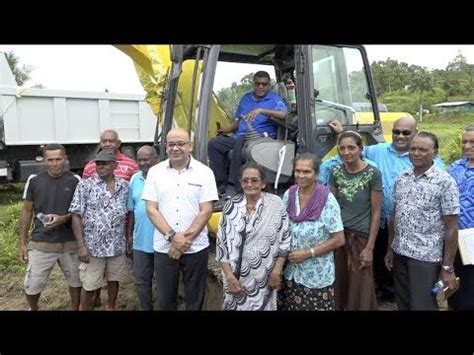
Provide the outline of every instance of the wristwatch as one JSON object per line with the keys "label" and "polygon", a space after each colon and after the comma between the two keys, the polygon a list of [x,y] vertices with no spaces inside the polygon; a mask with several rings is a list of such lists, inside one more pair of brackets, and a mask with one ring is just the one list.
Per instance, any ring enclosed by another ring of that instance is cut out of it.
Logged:
{"label": "wristwatch", "polygon": [[170,229],[164,236],[164,237],[167,241],[171,241],[171,240],[174,236],[177,233],[172,229]]}
{"label": "wristwatch", "polygon": [[454,266],[452,265],[441,265],[442,269],[447,272],[450,273],[454,273]]}

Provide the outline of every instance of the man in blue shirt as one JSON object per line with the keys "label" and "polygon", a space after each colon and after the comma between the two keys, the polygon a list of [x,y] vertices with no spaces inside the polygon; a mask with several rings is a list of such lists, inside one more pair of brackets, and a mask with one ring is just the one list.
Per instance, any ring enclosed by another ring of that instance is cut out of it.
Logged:
{"label": "man in blue shirt", "polygon": [[[219,194],[231,195],[235,193],[235,189],[238,184],[238,177],[242,160],[242,150],[245,142],[245,138],[249,124],[262,136],[267,136],[273,139],[277,138],[277,125],[268,118],[273,117],[284,121],[287,112],[287,108],[281,97],[270,91],[270,77],[268,73],[264,71],[258,71],[254,76],[254,90],[245,94],[241,99],[236,111],[236,115],[237,119],[231,127],[222,129],[218,132],[222,134],[209,141],[208,154],[211,168],[215,176]],[[232,158],[230,164],[226,158],[226,153],[232,149]],[[231,137],[225,135],[237,130],[235,135]]]}
{"label": "man in blue shirt", "polygon": [[155,228],[149,219],[146,212],[146,201],[141,199],[148,171],[153,166],[158,163],[158,157],[155,149],[150,146],[145,145],[138,150],[137,155],[137,160],[140,171],[133,175],[130,182],[127,206],[129,213],[129,220],[127,234],[127,254],[131,255],[133,251],[133,272],[136,290],[140,305],[140,310],[153,310],[152,291],[152,282],[154,267],[154,260],[153,237]]}
{"label": "man in blue shirt", "polygon": [[[378,298],[390,300],[394,299],[393,288],[393,278],[390,272],[385,268],[384,259],[388,241],[387,226],[393,212],[393,204],[392,195],[395,182],[400,172],[413,166],[409,156],[409,146],[412,140],[418,131],[416,120],[410,116],[405,116],[394,121],[392,132],[392,142],[365,146],[363,152],[364,157],[375,162],[382,174],[383,188],[383,202],[381,220],[379,232],[376,241],[374,251],[374,275],[376,283]],[[335,120],[328,124],[338,133],[342,132],[343,128],[339,121]],[[444,169],[444,163],[437,155],[433,163],[440,168]]]}

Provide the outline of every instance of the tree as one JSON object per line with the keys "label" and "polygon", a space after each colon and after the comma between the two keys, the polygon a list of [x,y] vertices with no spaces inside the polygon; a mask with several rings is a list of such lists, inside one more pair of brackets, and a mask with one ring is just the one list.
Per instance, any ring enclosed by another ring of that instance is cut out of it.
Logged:
{"label": "tree", "polygon": [[410,84],[407,91],[418,94],[418,109],[420,121],[422,121],[423,113],[423,101],[425,94],[434,92],[433,80],[431,74],[426,67],[422,67],[414,65],[410,65],[409,69],[412,74],[411,77],[411,86]]}
{"label": "tree", "polygon": [[385,93],[399,90],[405,88],[405,86],[409,84],[410,80],[410,73],[408,64],[404,62],[399,63],[398,61],[388,58],[387,60],[374,62],[371,65],[371,70],[373,74],[375,88],[378,95],[381,95]]}
{"label": "tree", "polygon": [[226,113],[229,117],[234,117],[236,108],[242,96],[247,92],[252,91],[253,87],[253,79],[254,73],[250,73],[245,76],[240,80],[240,84],[233,82],[230,87],[219,90],[217,94],[218,99],[221,105]]}
{"label": "tree", "polygon": [[472,66],[467,63],[467,59],[461,53],[457,53],[459,54],[450,62],[446,68],[446,73],[444,85],[444,89],[448,92],[448,96],[469,96],[473,88]]}
{"label": "tree", "polygon": [[5,53],[6,58],[12,72],[14,76],[18,86],[23,86],[25,82],[31,79],[30,73],[35,69],[29,65],[24,65],[20,66],[20,58],[12,51],[9,52]]}

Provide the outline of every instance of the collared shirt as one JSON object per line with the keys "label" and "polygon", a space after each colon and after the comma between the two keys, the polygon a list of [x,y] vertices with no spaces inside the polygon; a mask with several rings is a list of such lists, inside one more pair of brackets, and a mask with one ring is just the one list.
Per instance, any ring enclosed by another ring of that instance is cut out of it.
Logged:
{"label": "collared shirt", "polygon": [[[240,118],[242,115],[245,116],[253,110],[257,108],[260,108],[272,110],[277,110],[287,112],[287,108],[281,97],[270,91],[262,98],[256,99],[253,92],[246,93],[241,99],[236,111],[236,117]],[[277,136],[277,125],[269,119],[268,115],[258,114],[251,123],[251,125],[256,131],[262,135],[264,132],[268,132],[269,137],[275,139]],[[238,130],[235,137],[246,134],[248,130],[247,124],[242,118],[239,123]]]}
{"label": "collared shirt", "polygon": [[[392,197],[394,184],[400,172],[413,166],[410,160],[408,151],[401,154],[396,150],[392,143],[379,143],[374,145],[364,146],[363,155],[376,163],[382,175],[383,189],[383,202],[381,223],[381,227],[384,227],[390,219],[393,212],[393,204]],[[436,157],[434,161],[436,166],[442,169],[446,168],[443,162],[439,157]]]}
{"label": "collared shirt", "polygon": [[[211,169],[191,157],[187,168],[179,171],[171,167],[168,159],[150,168],[147,177],[142,197],[144,200],[157,202],[159,211],[172,229],[176,232],[185,232],[192,224],[200,212],[199,204],[216,200],[218,200],[218,195],[214,175]],[[195,253],[209,246],[209,242],[207,234],[207,227],[204,227],[200,234],[194,238],[192,245],[185,253]],[[155,228],[153,247],[156,252],[163,253],[167,253],[171,245],[160,231]]]}
{"label": "collared shirt", "polygon": [[460,198],[460,208],[459,227],[460,229],[473,228],[474,226],[474,166],[469,166],[467,158],[462,158],[452,163],[452,164],[448,170],[449,174],[455,179],[459,190]]}
{"label": "collared shirt", "polygon": [[430,169],[420,176],[416,177],[413,168],[404,170],[396,180],[393,195],[395,214],[395,235],[391,248],[398,254],[422,261],[435,262],[441,261],[445,237],[445,225],[442,216],[459,215],[459,195],[455,180],[445,171],[433,165]]}
{"label": "collared shirt", "polygon": [[107,185],[102,179],[97,176],[90,177],[92,178],[82,180],[77,187],[69,211],[82,217],[85,243],[92,257],[109,257],[118,256],[124,253],[125,249],[125,221],[127,212],[126,208],[128,192],[128,181],[115,177],[115,190],[113,194],[107,189]]}
{"label": "collared shirt", "polygon": [[[124,154],[117,152],[116,155],[117,167],[114,171],[114,176],[121,178],[129,182],[132,176],[132,175],[139,171],[138,164],[132,159]],[[86,179],[92,176],[96,176],[96,165],[95,161],[91,160],[86,165],[83,171],[83,179]]]}
{"label": "collared shirt", "polygon": [[146,210],[146,201],[141,199],[146,180],[143,176],[143,172],[140,171],[133,175],[130,182],[127,206],[128,210],[134,213],[133,249],[149,253],[154,253],[153,244],[153,237],[155,229],[154,226],[148,217]]}
{"label": "collared shirt", "polygon": [[[329,193],[328,198],[319,218],[315,221],[304,221],[299,223],[295,222],[290,219],[291,246],[291,250],[302,249],[307,249],[323,243],[330,239],[332,234],[343,230],[340,208],[333,194]],[[288,264],[284,271],[285,279],[292,280],[306,287],[318,289],[332,285],[335,280],[335,274],[334,253],[332,251],[320,256],[311,258],[298,263],[292,263]],[[295,201],[296,213],[298,216],[300,212],[299,195],[299,188],[298,188]],[[289,193],[286,191],[283,197],[284,204],[288,206]]]}

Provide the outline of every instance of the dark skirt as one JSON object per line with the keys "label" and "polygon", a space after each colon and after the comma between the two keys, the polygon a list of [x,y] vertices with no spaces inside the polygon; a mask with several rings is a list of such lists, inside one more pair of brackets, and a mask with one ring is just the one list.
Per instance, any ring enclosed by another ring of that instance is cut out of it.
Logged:
{"label": "dark skirt", "polygon": [[336,310],[378,310],[378,307],[375,293],[375,289],[372,266],[359,269],[360,261],[359,256],[361,252],[367,244],[367,238],[350,232],[345,232],[345,245],[335,250],[336,277],[335,286],[335,292]]}
{"label": "dark skirt", "polygon": [[306,287],[292,280],[283,279],[282,289],[278,293],[278,305],[276,309],[286,311],[335,311],[334,294],[334,289],[333,285],[318,289],[314,288],[314,289]]}

